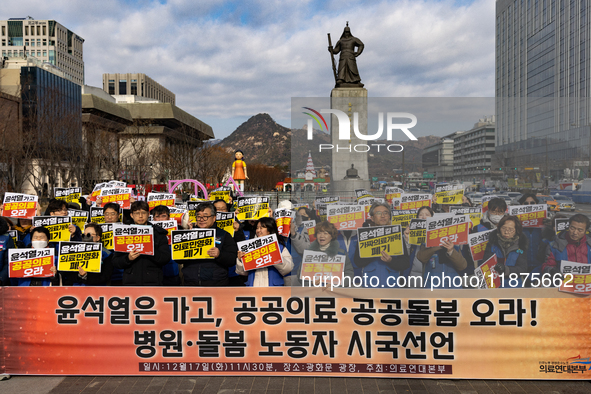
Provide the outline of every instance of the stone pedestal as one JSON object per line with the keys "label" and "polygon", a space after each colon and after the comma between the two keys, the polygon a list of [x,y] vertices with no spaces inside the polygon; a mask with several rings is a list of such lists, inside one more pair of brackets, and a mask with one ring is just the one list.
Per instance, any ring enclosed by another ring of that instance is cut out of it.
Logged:
{"label": "stone pedestal", "polygon": [[[331,115],[331,135],[333,148],[332,153],[332,165],[331,182],[332,192],[336,195],[342,194],[343,197],[353,194],[354,190],[362,188],[369,190],[370,186],[368,171],[368,158],[367,153],[362,151],[358,152],[354,150],[355,145],[361,144],[365,145],[371,141],[363,141],[357,138],[353,130],[354,114],[356,111],[359,116],[359,130],[361,134],[367,134],[367,121],[368,105],[367,100],[368,94],[366,88],[334,88],[331,93],[331,109],[337,109],[347,114],[350,121],[350,140],[339,140],[339,123],[335,115]],[[347,170],[350,168],[352,163],[358,172],[359,178],[353,178],[345,179]]]}

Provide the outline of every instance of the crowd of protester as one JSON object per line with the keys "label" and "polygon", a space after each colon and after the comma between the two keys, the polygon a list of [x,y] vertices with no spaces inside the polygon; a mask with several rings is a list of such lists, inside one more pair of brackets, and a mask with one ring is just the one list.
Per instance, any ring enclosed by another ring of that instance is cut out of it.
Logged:
{"label": "crowd of protester", "polygon": [[[260,287],[301,285],[302,258],[306,251],[322,252],[331,257],[341,255],[345,258],[343,277],[351,279],[342,283],[354,283],[354,277],[377,277],[381,286],[387,283],[394,288],[398,282],[387,278],[414,277],[424,278],[422,282],[404,281],[406,288],[419,282],[424,287],[431,287],[433,276],[444,275],[453,278],[473,275],[476,268],[493,255],[498,259],[493,271],[508,278],[512,274],[534,273],[560,275],[560,262],[564,260],[587,264],[591,264],[591,239],[588,234],[590,219],[581,213],[570,216],[567,230],[556,233],[553,220],[545,220],[545,228],[524,228],[517,217],[507,215],[507,203],[501,198],[493,198],[488,203],[488,209],[479,224],[472,226],[470,232],[475,233],[492,230],[482,260],[474,261],[467,245],[459,245],[444,240],[439,247],[409,244],[409,228],[402,229],[402,254],[392,255],[383,250],[378,257],[360,258],[357,230],[337,230],[334,224],[320,219],[314,207],[299,207],[291,223],[289,236],[283,237],[272,214],[259,220],[235,221],[233,235],[216,226],[216,213],[232,211],[236,207],[222,200],[200,203],[195,210],[195,222],[191,223],[185,214],[179,224],[179,228],[216,229],[215,245],[207,251],[209,258],[174,261],[165,229],[152,223],[170,219],[170,209],[162,204],[151,209],[146,201],[133,201],[129,214],[124,215],[118,204],[110,203],[104,206],[104,223],[151,225],[154,231],[154,254],[149,256],[134,250],[128,253],[102,249],[100,272],[87,272],[81,267],[77,272],[52,270],[54,278],[8,278],[8,250],[15,248],[57,248],[56,243],[50,241],[50,233],[45,227],[33,227],[31,219],[0,218],[0,285],[5,286],[242,286]],[[245,270],[242,260],[244,254],[237,246],[237,242],[276,234],[282,263],[253,270]],[[373,202],[363,227],[388,226],[392,221],[392,208],[387,202]],[[88,222],[82,232],[75,224],[69,226],[72,241],[101,242],[102,226]],[[53,216],[68,216],[68,208],[90,209],[83,198],[79,207],[53,198],[43,214]],[[415,213],[418,220],[449,212],[449,206],[434,204],[434,208],[423,206]],[[520,205],[537,204],[538,200],[534,194],[526,194],[519,201]],[[303,223],[311,220],[316,222],[313,242]],[[295,210],[298,202],[283,200],[277,207]],[[466,288],[466,282],[451,282],[438,288]],[[510,287],[530,287],[531,282],[518,280],[518,284]],[[8,230],[17,230],[17,245],[8,234]],[[463,206],[472,206],[472,202],[464,196]],[[365,287],[379,287],[363,281]]]}

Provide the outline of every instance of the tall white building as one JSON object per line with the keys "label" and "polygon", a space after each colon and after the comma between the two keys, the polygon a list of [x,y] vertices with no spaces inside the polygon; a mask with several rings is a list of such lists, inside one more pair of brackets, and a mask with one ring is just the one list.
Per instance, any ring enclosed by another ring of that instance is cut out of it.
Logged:
{"label": "tall white building", "polygon": [[12,18],[8,20],[0,20],[0,45],[2,56],[6,58],[15,58],[34,57],[43,62],[49,63],[56,67],[64,73],[66,78],[80,85],[84,84],[83,39],[79,36],[54,20],[36,20],[30,18]]}
{"label": "tall white building", "polygon": [[[502,158],[504,167],[516,168],[517,173],[528,167],[539,167],[545,175],[552,175],[556,179],[562,176],[563,168],[572,168],[590,157],[591,111],[591,79],[590,72],[591,60],[590,3],[586,0],[496,0],[496,151]],[[586,174],[588,168],[582,168]]]}

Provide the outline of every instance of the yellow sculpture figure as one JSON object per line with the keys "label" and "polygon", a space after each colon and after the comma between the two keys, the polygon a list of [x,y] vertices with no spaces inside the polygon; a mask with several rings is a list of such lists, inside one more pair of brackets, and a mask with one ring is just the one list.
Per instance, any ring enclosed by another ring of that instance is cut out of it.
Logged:
{"label": "yellow sculpture figure", "polygon": [[247,174],[247,170],[245,162],[243,160],[243,152],[240,150],[235,150],[235,160],[232,165],[232,173],[233,173],[232,177],[239,186],[241,191],[244,191],[244,187],[245,179],[249,179]]}

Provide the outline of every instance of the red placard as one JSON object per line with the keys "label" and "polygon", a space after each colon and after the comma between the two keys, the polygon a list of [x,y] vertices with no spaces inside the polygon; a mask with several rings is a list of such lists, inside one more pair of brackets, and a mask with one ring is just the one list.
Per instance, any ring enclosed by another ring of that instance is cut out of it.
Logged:
{"label": "red placard", "polygon": [[282,259],[276,235],[272,235],[239,242],[238,245],[239,250],[245,252],[245,255],[241,258],[245,271],[266,267],[282,263]]}
{"label": "red placard", "polygon": [[123,209],[129,209],[131,208],[131,204],[130,200],[131,196],[130,194],[119,194],[115,195],[103,196],[101,198],[101,206],[103,207],[108,203],[117,203]]}
{"label": "red placard", "polygon": [[3,204],[3,212],[2,216],[6,217],[28,219],[33,219],[34,216],[36,216],[37,206],[37,202],[31,201],[27,202],[12,202]]}
{"label": "red placard", "polygon": [[114,236],[114,250],[117,252],[131,252],[136,250],[141,252],[140,254],[150,255],[154,255],[153,244],[153,234],[147,235],[132,235]]}
{"label": "red placard", "polygon": [[478,261],[483,259],[486,248],[490,235],[494,230],[487,230],[489,231],[480,232],[468,235],[468,244],[470,248],[470,252],[474,261]]}
{"label": "red placard", "polygon": [[[561,271],[564,278],[558,291],[581,295],[591,295],[591,279],[590,264],[572,262],[563,260],[561,263]],[[554,282],[554,278],[550,279]]]}
{"label": "red placard", "polygon": [[518,217],[521,223],[524,228],[544,228],[543,221],[547,215],[547,209],[545,204],[538,204],[534,205],[508,206],[509,215]]}
{"label": "red placard", "polygon": [[[443,241],[451,242],[455,245],[460,245],[468,243],[468,237],[471,221],[468,215],[457,215],[446,218],[427,218],[426,243],[426,247],[433,247],[440,246]],[[453,223],[449,225],[439,225],[442,223],[446,223],[446,221]]]}
{"label": "red placard", "polygon": [[[41,278],[54,277],[54,273],[49,270],[54,266],[54,249],[9,249],[9,278]],[[23,257],[32,253],[36,254],[36,257],[30,258]],[[50,254],[45,256],[41,254]]]}
{"label": "red placard", "polygon": [[168,245],[171,245],[171,234],[173,230],[178,230],[178,224],[175,220],[169,219],[171,220],[159,221],[153,221],[152,223],[155,225],[167,230]]}
{"label": "red placard", "polygon": [[362,227],[365,220],[365,207],[361,205],[329,205],[327,208],[327,221],[334,224],[337,230],[355,230],[360,227]]}
{"label": "red placard", "polygon": [[500,288],[501,284],[501,280],[499,276],[496,271],[492,269],[498,262],[497,258],[494,253],[491,257],[478,267],[475,271],[476,276],[479,277],[480,288]]}

